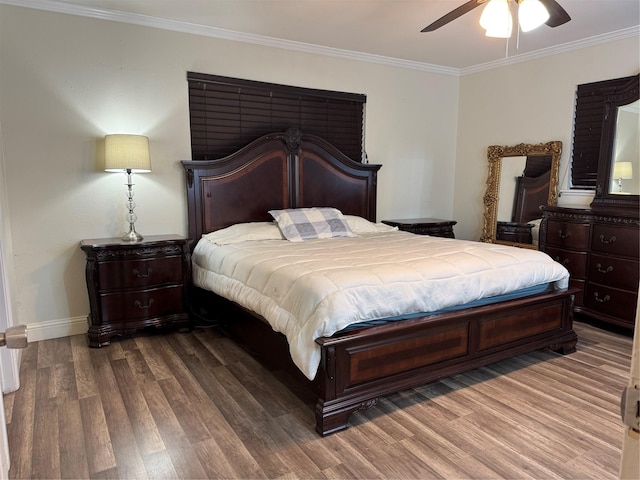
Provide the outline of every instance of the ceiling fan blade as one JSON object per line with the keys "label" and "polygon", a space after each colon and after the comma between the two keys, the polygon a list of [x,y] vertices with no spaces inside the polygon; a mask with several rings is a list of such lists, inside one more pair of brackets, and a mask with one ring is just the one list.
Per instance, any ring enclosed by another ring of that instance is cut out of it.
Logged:
{"label": "ceiling fan blade", "polygon": [[432,23],[428,26],[421,30],[421,32],[430,32],[435,30],[445,25],[463,15],[467,13],[477,7],[486,2],[488,0],[471,0],[448,13]]}
{"label": "ceiling fan blade", "polygon": [[549,19],[545,22],[548,26],[552,27],[556,27],[568,22],[571,18],[564,8],[558,4],[555,0],[540,0],[542,4],[546,7],[550,15]]}

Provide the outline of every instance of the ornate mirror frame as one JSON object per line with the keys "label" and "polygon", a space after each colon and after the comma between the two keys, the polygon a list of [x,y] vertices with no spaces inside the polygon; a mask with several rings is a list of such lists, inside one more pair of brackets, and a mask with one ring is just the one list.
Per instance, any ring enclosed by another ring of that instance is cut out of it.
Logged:
{"label": "ornate mirror frame", "polygon": [[506,244],[528,248],[537,248],[535,244],[530,244],[502,241],[496,239],[497,225],[497,216],[502,162],[505,158],[540,155],[551,156],[551,165],[549,189],[547,206],[553,206],[557,204],[558,194],[558,183],[560,159],[562,150],[562,141],[552,141],[547,143],[533,144],[526,144],[522,143],[514,146],[488,146],[488,167],[487,188],[484,198],[484,223],[482,235],[479,241],[490,243]]}

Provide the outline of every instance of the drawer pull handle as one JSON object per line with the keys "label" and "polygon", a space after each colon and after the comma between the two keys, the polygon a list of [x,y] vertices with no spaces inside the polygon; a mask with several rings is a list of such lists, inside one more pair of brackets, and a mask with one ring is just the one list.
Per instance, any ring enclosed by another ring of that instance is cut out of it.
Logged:
{"label": "drawer pull handle", "polygon": [[603,274],[606,274],[611,272],[614,270],[613,266],[609,266],[605,269],[603,269],[601,264],[599,262],[596,266],[597,271]]}
{"label": "drawer pull handle", "polygon": [[594,295],[595,300],[601,303],[603,303],[607,302],[611,299],[609,295],[607,294],[603,297],[605,298],[599,298],[598,292],[595,292]]}
{"label": "drawer pull handle", "polygon": [[561,230],[559,230],[558,233],[559,238],[564,239],[570,237],[571,233],[572,232],[566,232],[566,233]]}
{"label": "drawer pull handle", "polygon": [[146,273],[141,273],[138,269],[134,269],[133,272],[134,275],[138,278],[148,278],[152,272],[152,269],[148,267]]}
{"label": "drawer pull handle", "polygon": [[149,300],[147,305],[142,305],[140,301],[138,300],[135,301],[134,304],[136,306],[140,309],[147,309],[151,307],[151,306],[154,302],[153,298],[149,299]]}
{"label": "drawer pull handle", "polygon": [[602,233],[599,238],[601,243],[606,244],[611,244],[615,242],[616,241],[616,237],[612,235],[608,241]]}
{"label": "drawer pull handle", "polygon": [[559,263],[560,263],[565,267],[569,265],[569,263],[570,263],[568,258],[565,258],[561,261],[559,256],[555,256],[554,260]]}

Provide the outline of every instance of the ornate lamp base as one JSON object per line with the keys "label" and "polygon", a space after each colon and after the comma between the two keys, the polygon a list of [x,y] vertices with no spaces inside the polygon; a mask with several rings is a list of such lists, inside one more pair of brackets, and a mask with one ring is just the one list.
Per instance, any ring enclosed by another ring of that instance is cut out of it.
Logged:
{"label": "ornate lamp base", "polygon": [[134,224],[130,225],[130,230],[127,232],[121,237],[123,241],[132,242],[138,242],[142,240],[143,240],[143,236],[136,232],[134,226],[132,225]]}
{"label": "ornate lamp base", "polygon": [[133,242],[137,242],[142,241],[143,237],[135,231],[135,221],[138,219],[134,212],[135,204],[133,200],[133,192],[132,173],[131,169],[126,169],[127,177],[127,207],[128,209],[127,220],[129,224],[129,231],[125,233],[122,237],[122,241]]}

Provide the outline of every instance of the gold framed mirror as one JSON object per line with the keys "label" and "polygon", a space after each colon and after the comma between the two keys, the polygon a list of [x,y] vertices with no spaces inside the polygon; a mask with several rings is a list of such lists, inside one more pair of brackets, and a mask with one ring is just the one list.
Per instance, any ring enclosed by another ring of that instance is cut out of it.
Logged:
{"label": "gold framed mirror", "polygon": [[513,146],[489,146],[487,151],[488,163],[487,189],[484,198],[484,221],[481,242],[497,243],[537,249],[537,233],[542,214],[542,207],[556,205],[558,196],[558,180],[560,159],[562,148],[562,141],[552,141],[547,143],[533,144],[520,144]]}

